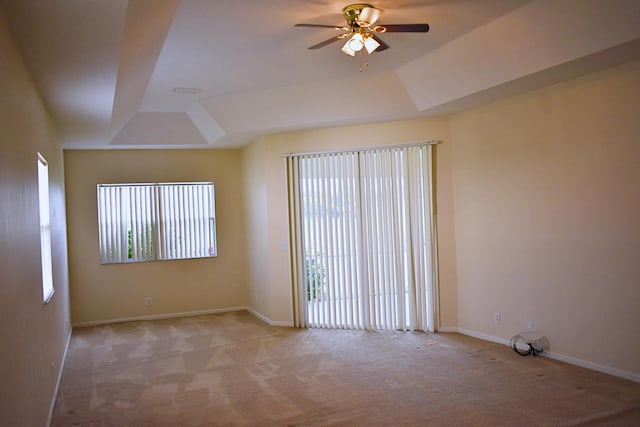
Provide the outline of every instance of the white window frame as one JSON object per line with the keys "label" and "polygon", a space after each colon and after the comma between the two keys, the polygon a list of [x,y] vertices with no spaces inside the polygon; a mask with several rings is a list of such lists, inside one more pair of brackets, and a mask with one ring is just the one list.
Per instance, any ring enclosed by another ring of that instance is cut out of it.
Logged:
{"label": "white window frame", "polygon": [[172,183],[142,183],[98,184],[97,190],[99,242],[100,262],[104,264],[217,257],[215,201],[215,190],[213,182],[174,182]]}
{"label": "white window frame", "polygon": [[42,296],[44,305],[49,303],[55,292],[53,281],[52,264],[51,233],[49,186],[48,163],[44,157],[39,153],[37,153],[38,159],[37,163],[38,169],[38,189],[39,211],[41,254],[42,288]]}

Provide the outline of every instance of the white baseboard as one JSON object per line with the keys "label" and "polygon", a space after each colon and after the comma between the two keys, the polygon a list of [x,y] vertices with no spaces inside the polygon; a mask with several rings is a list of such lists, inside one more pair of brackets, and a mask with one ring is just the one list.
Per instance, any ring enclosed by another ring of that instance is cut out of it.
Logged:
{"label": "white baseboard", "polygon": [[541,354],[550,358],[589,369],[630,380],[635,382],[640,383],[640,374],[634,373],[587,361],[570,356],[568,356],[553,352],[546,352]]}
{"label": "white baseboard", "polygon": [[258,312],[252,308],[247,306],[246,310],[264,322],[272,326],[293,327],[293,322],[289,321],[275,321],[270,319],[264,315]]}
{"label": "white baseboard", "polygon": [[462,328],[458,328],[458,332],[464,335],[471,336],[479,339],[509,346],[510,343],[508,339],[504,339],[479,332]]}
{"label": "white baseboard", "polygon": [[293,322],[289,321],[272,321],[271,324],[271,326],[288,327],[294,327]]}
{"label": "white baseboard", "polygon": [[139,316],[123,318],[111,319],[94,321],[73,323],[73,327],[82,327],[103,325],[107,324],[120,323],[132,321],[155,320],[182,317],[186,317],[211,314],[238,311],[249,310],[249,308],[245,306],[236,307],[216,309],[212,309],[195,311],[174,313],[161,314],[144,316]]}
{"label": "white baseboard", "polygon": [[[604,373],[629,380],[640,383],[640,374],[622,370],[604,365],[557,353],[546,351],[539,356],[544,356],[549,358],[596,371]],[[510,346],[510,340],[505,339],[493,336],[483,333],[466,329],[454,327],[439,328],[439,332],[457,332],[461,334],[470,336],[487,341]]]}
{"label": "white baseboard", "polygon": [[440,326],[436,331],[436,332],[443,333],[459,333],[459,328],[457,327],[444,326]]}
{"label": "white baseboard", "polygon": [[50,426],[52,421],[54,411],[60,387],[68,350],[70,343],[72,333],[70,329],[68,333],[62,357],[57,374],[57,378],[49,410],[46,426]]}

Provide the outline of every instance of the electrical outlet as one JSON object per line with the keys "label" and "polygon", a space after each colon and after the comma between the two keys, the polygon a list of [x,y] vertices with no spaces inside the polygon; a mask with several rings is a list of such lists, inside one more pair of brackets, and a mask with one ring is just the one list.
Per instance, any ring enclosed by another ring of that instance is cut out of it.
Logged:
{"label": "electrical outlet", "polygon": [[534,328],[533,327],[533,320],[528,320],[527,324],[527,328],[530,329]]}
{"label": "electrical outlet", "polygon": [[147,297],[146,300],[146,305],[152,305],[153,301],[151,297]]}
{"label": "electrical outlet", "polygon": [[496,324],[500,324],[501,322],[501,316],[500,312],[494,312],[494,321]]}

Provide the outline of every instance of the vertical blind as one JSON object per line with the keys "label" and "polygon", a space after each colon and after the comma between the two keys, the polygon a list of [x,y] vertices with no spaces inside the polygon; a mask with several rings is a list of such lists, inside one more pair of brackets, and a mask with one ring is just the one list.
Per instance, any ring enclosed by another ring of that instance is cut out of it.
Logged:
{"label": "vertical blind", "polygon": [[292,264],[295,325],[301,327],[407,330],[433,331],[435,327],[437,276],[435,221],[433,211],[432,172],[432,147],[423,145],[292,156],[287,157],[287,170],[289,185],[289,208],[292,242]]}
{"label": "vertical blind", "polygon": [[97,185],[100,259],[102,263],[112,263],[175,259],[209,257],[217,255],[216,242],[214,189],[213,183],[165,183],[161,184],[133,184]]}

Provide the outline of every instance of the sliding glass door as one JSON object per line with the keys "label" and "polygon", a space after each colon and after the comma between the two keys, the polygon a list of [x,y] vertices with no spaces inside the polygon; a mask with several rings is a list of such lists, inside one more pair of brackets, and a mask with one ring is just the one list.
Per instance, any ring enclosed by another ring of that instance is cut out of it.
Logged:
{"label": "sliding glass door", "polygon": [[437,283],[435,225],[433,219],[431,145],[411,146],[292,156],[287,159],[292,246],[292,261],[295,322],[297,326],[331,328],[408,330],[434,330],[436,315],[435,307]]}

